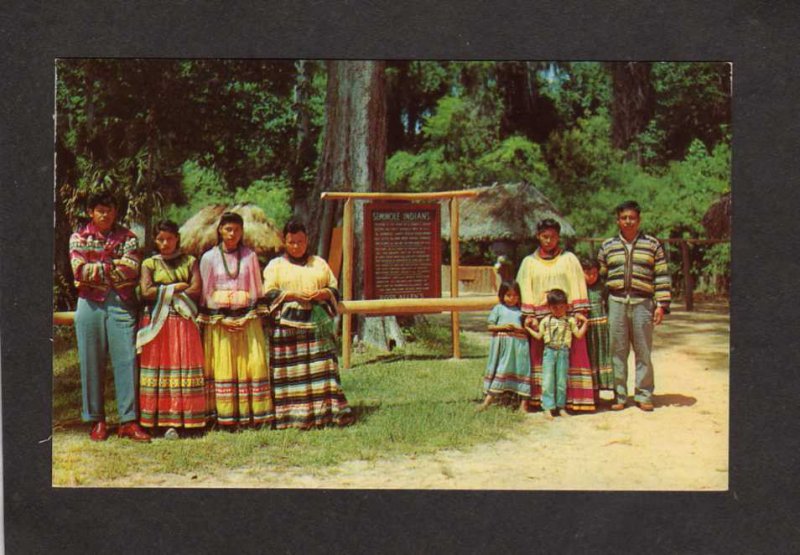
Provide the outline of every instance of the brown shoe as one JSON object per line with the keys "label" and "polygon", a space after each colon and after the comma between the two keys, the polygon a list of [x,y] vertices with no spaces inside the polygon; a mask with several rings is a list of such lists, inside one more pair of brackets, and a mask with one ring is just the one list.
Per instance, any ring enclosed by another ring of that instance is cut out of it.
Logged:
{"label": "brown shoe", "polygon": [[615,402],[610,407],[612,411],[620,411],[624,409],[626,404],[622,403]]}
{"label": "brown shoe", "polygon": [[650,402],[637,402],[636,404],[639,409],[646,412],[652,412],[654,409],[654,405]]}
{"label": "brown shoe", "polygon": [[90,439],[93,441],[104,441],[108,438],[108,433],[105,421],[101,420],[94,423],[90,432]]}
{"label": "brown shoe", "polygon": [[121,424],[118,430],[118,437],[123,438],[128,438],[135,441],[150,442],[151,438],[149,434],[142,429],[137,422],[133,421]]}

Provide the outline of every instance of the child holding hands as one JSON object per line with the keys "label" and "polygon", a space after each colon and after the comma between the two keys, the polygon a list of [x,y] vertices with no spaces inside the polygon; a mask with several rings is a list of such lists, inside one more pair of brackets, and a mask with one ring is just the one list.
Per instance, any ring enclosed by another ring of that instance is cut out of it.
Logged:
{"label": "child holding hands", "polygon": [[587,330],[587,318],[579,313],[574,316],[567,316],[568,305],[566,292],[557,288],[547,292],[547,302],[550,313],[538,323],[538,329],[526,326],[528,333],[535,338],[543,341],[544,345],[542,373],[542,405],[545,416],[549,421],[559,414],[566,416],[567,375],[569,367],[569,354],[573,336],[578,339],[582,338]]}
{"label": "child holding hands", "polygon": [[522,316],[520,304],[520,286],[514,281],[501,283],[498,293],[500,303],[493,308],[488,318],[488,331],[492,333],[490,348],[484,379],[484,401],[478,410],[484,410],[501,395],[510,395],[520,399],[520,409],[527,414],[531,390],[530,375],[530,357],[528,341],[525,329],[522,326]]}

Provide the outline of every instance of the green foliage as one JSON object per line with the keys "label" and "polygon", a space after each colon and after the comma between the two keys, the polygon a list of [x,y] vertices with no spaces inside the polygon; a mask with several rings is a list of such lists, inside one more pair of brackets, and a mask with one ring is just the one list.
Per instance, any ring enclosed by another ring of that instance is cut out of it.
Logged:
{"label": "green foliage", "polygon": [[556,189],[547,191],[557,206],[576,206],[575,197],[587,196],[605,189],[614,189],[618,184],[615,168],[622,162],[622,154],[611,145],[611,119],[606,109],[601,109],[598,113],[579,118],[575,126],[553,134],[546,145],[546,154]]}
{"label": "green foliage", "polygon": [[164,212],[164,217],[171,219],[180,225],[205,206],[213,204],[251,203],[261,208],[280,229],[291,216],[290,194],[291,190],[287,181],[281,178],[255,180],[249,186],[236,189],[232,194],[223,176],[213,168],[203,166],[193,161],[188,161],[183,166],[183,177],[181,185],[184,198],[191,200],[185,205],[170,205]]}
{"label": "green foliage", "polygon": [[291,190],[287,181],[278,177],[267,180],[257,180],[251,183],[249,187],[237,191],[234,200],[238,203],[251,203],[261,208],[265,213],[276,225],[280,229],[291,218],[292,210],[290,203]]}
{"label": "green foliage", "polygon": [[555,104],[562,127],[568,128],[576,124],[579,119],[588,117],[592,114],[602,110],[609,110],[612,94],[612,84],[610,75],[601,62],[559,62],[551,64],[545,69],[539,72],[537,78],[542,95],[552,99]]}

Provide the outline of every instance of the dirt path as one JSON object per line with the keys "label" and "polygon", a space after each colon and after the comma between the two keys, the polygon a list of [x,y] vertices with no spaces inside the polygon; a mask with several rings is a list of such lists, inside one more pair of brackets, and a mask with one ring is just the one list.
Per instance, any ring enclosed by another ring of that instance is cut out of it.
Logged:
{"label": "dirt path", "polygon": [[[728,483],[729,370],[729,318],[726,311],[706,307],[689,314],[679,308],[656,330],[654,360],[656,375],[655,411],[647,414],[633,407],[621,412],[604,411],[546,422],[541,413],[531,414],[524,434],[514,438],[459,451],[444,451],[431,455],[368,462],[353,461],[311,474],[297,471],[274,473],[246,469],[205,477],[166,475],[146,478],[147,486],[239,488],[243,487],[399,489],[644,490],[726,490]],[[481,327],[485,315],[471,315],[463,320],[465,331]],[[124,485],[136,484],[142,477],[127,476]]]}

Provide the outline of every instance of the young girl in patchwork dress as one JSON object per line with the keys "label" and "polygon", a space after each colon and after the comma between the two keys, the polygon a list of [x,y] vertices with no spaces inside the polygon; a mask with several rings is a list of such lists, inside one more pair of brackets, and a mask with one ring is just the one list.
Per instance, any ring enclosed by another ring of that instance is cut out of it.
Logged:
{"label": "young girl in patchwork dress", "polygon": [[142,265],[140,281],[141,295],[146,303],[135,345],[140,355],[140,424],[145,427],[166,429],[165,438],[172,439],[179,438],[179,430],[201,430],[206,424],[204,380],[204,358],[200,334],[196,323],[197,307],[195,303],[201,292],[200,275],[196,257],[180,252],[178,228],[174,222],[166,220],[157,224],[155,242],[159,254],[145,260]]}
{"label": "young girl in patchwork dress", "polygon": [[596,390],[614,391],[614,377],[611,362],[608,321],[606,308],[607,292],[604,285],[599,279],[599,263],[594,259],[584,258],[581,262],[586,280],[589,304],[587,340],[587,348],[591,366],[594,376]]}
{"label": "young girl in patchwork dress", "polygon": [[499,397],[506,395],[519,400],[521,410],[527,413],[531,391],[529,346],[526,332],[522,326],[522,313],[520,305],[520,288],[518,282],[502,282],[498,292],[500,303],[493,308],[488,318],[488,329],[492,334],[484,381],[484,401],[478,410],[484,410]]}

